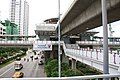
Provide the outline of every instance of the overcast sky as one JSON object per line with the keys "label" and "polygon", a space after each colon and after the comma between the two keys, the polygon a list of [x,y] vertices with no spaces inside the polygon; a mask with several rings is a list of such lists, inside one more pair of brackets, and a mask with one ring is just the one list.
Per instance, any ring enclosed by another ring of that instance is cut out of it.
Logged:
{"label": "overcast sky", "polygon": [[[46,19],[53,18],[53,17],[57,17],[58,15],[58,0],[27,0],[29,4],[29,35],[33,35],[35,34],[34,31],[35,27],[36,29],[35,25],[40,23]],[[9,19],[10,4],[10,0],[0,0],[0,12],[1,10],[0,15],[0,19],[4,20],[8,18]],[[75,0],[60,0],[61,2],[61,14],[64,14],[65,13],[72,2],[73,1]],[[118,37],[120,37],[120,30],[119,32],[120,28],[120,21],[117,22],[113,23],[112,22],[112,27],[113,31],[115,31],[113,34],[113,36]],[[100,31],[100,33],[96,35],[100,36],[104,35],[102,33],[102,27],[94,30],[96,31]]]}
{"label": "overcast sky", "polygon": [[[29,4],[29,35],[33,35],[32,34],[34,35],[34,29],[36,28],[35,25],[40,23],[46,19],[57,17],[58,17],[58,0],[27,0],[27,1]],[[5,19],[9,19],[10,3],[11,0],[0,0],[0,12],[1,10],[0,15],[0,19],[5,20]],[[64,14],[72,2],[74,0],[60,0],[61,2],[61,14]]]}

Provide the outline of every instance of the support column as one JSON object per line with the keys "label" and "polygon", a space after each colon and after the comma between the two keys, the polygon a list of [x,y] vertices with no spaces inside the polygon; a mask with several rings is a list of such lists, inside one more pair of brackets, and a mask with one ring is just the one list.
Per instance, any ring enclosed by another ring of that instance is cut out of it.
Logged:
{"label": "support column", "polygon": [[62,62],[68,63],[69,65],[69,59],[66,55],[65,57],[65,53],[63,53],[62,56]]}
{"label": "support column", "polygon": [[76,60],[72,59],[72,69],[76,69]]}
{"label": "support column", "polygon": [[52,51],[50,53],[50,58],[54,59],[54,53],[55,55],[54,49],[55,51],[54,46],[52,46]]}
{"label": "support column", "polygon": [[54,51],[50,52],[50,58],[54,59],[54,55],[53,57],[54,52],[52,52]]}
{"label": "support column", "polygon": [[61,41],[62,40],[63,40],[65,44],[66,43],[69,44],[70,42],[70,38],[66,36],[67,37],[62,37]]}

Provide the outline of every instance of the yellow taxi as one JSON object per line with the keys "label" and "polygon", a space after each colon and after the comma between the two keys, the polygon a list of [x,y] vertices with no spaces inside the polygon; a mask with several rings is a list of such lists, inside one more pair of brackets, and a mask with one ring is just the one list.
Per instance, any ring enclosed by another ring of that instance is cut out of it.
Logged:
{"label": "yellow taxi", "polygon": [[14,78],[21,78],[25,75],[24,74],[23,72],[15,72],[13,76],[11,77]]}

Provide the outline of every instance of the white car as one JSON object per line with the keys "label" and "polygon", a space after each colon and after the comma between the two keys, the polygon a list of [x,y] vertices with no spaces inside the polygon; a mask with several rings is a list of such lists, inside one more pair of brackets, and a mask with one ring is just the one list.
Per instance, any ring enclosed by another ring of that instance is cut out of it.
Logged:
{"label": "white car", "polygon": [[36,54],[34,57],[35,60],[39,58],[38,57]]}

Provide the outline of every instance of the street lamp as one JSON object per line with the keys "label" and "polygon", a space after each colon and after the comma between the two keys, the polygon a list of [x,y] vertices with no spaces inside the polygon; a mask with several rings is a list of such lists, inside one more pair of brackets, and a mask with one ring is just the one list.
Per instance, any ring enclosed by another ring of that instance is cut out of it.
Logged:
{"label": "street lamp", "polygon": [[58,0],[58,67],[59,77],[61,77],[61,61],[60,48],[60,0]]}
{"label": "street lamp", "polygon": [[[106,0],[101,0],[102,6],[102,17],[103,31],[103,55],[104,53],[103,60],[103,73],[105,74],[109,74],[109,60],[108,47],[108,37],[107,24],[107,13]],[[106,79],[104,80],[109,80],[107,79]]]}

